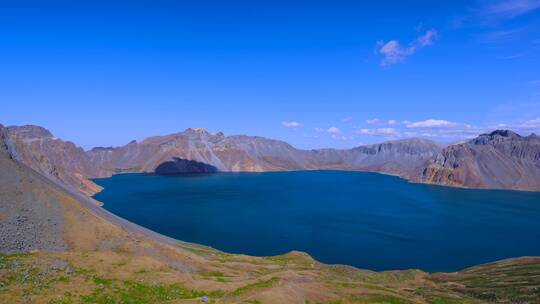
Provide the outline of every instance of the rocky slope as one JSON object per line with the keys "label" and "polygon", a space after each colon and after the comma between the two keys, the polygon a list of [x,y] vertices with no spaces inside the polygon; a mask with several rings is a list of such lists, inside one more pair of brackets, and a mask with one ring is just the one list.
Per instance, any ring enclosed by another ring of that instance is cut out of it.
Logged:
{"label": "rocky slope", "polygon": [[191,129],[168,135],[151,137],[139,142],[133,141],[122,147],[98,147],[86,152],[72,143],[55,138],[48,130],[36,126],[7,127],[7,142],[13,157],[37,171],[87,195],[95,194],[101,188],[89,179],[125,172],[139,172],[156,173],[232,171],[275,171],[327,169],[369,171],[395,175],[417,182],[464,187],[512,189],[540,191],[540,177],[538,159],[540,151],[538,135],[523,137],[510,131],[496,131],[490,134],[484,134],[465,143],[448,146],[444,149],[432,141],[420,139],[407,139],[362,146],[351,149],[329,149],[307,150],[297,149],[285,142],[256,136],[225,136],[222,132],[211,133],[203,129]]}
{"label": "rocky slope", "polygon": [[90,212],[89,207],[97,208],[97,204],[92,203],[91,199],[77,193],[71,193],[49,175],[44,175],[20,162],[12,155],[8,130],[0,125],[0,252],[14,253],[19,252],[28,252],[32,250],[56,251],[77,250],[93,250],[115,239],[123,241],[126,234],[122,229],[101,218]]}
{"label": "rocky slope", "polygon": [[55,137],[47,130],[38,126],[25,125],[27,126],[15,126],[6,128],[6,139],[7,143],[10,148],[10,152],[14,158],[46,176],[77,189],[85,194],[90,195],[100,191],[100,187],[87,179],[90,177],[100,176],[105,173],[101,172],[91,163],[89,158],[83,149],[70,142],[61,140]]}
{"label": "rocky slope", "polygon": [[102,171],[114,172],[153,172],[159,165],[176,157],[195,161],[216,167],[220,171],[275,171],[325,169],[338,169],[374,171],[394,174],[402,176],[409,176],[413,170],[438,153],[441,148],[436,144],[427,140],[413,139],[389,142],[381,144],[364,146],[353,149],[341,150],[334,149],[306,150],[297,149],[285,142],[254,136],[232,136],[226,137],[221,133],[210,133],[202,129],[189,129],[185,131],[171,135],[148,138],[139,143],[132,142],[125,146],[116,148],[94,148],[88,152],[91,162]]}
{"label": "rocky slope", "polygon": [[364,171],[370,171],[396,175],[407,179],[417,172],[418,168],[434,157],[442,150],[441,146],[429,140],[412,138],[413,139],[406,139],[386,142],[378,144],[362,146],[353,149],[349,151],[349,158],[344,163],[342,168],[347,169],[351,168]]}
{"label": "rocky slope", "polygon": [[508,189],[540,191],[540,137],[534,134],[524,137],[507,130],[498,130],[488,134],[483,134],[476,138],[461,144],[448,146],[420,171],[417,181],[434,184],[477,188]]}

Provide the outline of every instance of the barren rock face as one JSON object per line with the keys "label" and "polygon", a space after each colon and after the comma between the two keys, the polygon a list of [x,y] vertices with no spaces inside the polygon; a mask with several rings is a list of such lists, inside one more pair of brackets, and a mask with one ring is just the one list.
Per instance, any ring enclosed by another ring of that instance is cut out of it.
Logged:
{"label": "barren rock face", "polygon": [[6,128],[7,134],[6,140],[10,146],[10,151],[14,158],[40,173],[57,181],[72,187],[88,195],[92,195],[100,191],[100,187],[89,180],[88,177],[94,177],[100,175],[99,169],[94,166],[90,161],[84,150],[72,143],[55,138],[49,131],[41,127],[35,126],[16,126]]}
{"label": "barren rock face", "polygon": [[423,168],[419,174],[418,181],[427,183],[478,188],[493,188],[540,191],[540,137],[533,135],[523,137],[511,131],[505,130],[498,130],[488,134],[483,134],[476,138],[465,143],[447,147]]}
{"label": "barren rock face", "polygon": [[402,140],[344,150],[331,149],[309,150],[297,149],[285,142],[261,137],[240,135],[227,137],[221,132],[211,133],[203,129],[188,129],[184,131],[164,136],[154,136],[139,142],[133,141],[122,147],[98,147],[86,152],[72,143],[55,138],[48,130],[37,126],[8,127],[8,142],[12,147],[10,151],[12,156],[44,175],[67,185],[87,195],[92,195],[101,189],[88,178],[106,177],[116,173],[135,172],[154,172],[161,166],[177,159],[193,161],[213,167],[219,171],[248,172],[325,169],[374,171],[408,177],[420,166],[439,152],[441,148],[433,142],[417,139]]}
{"label": "barren rock face", "polygon": [[[12,253],[17,252],[25,252],[36,249],[54,251],[67,249],[67,247],[62,237],[64,223],[62,206],[55,198],[47,196],[46,189],[41,188],[43,182],[29,170],[12,160],[6,144],[7,130],[0,125],[0,252]],[[44,203],[39,203],[40,199]]]}
{"label": "barren rock face", "polygon": [[362,146],[354,149],[340,150],[335,149],[305,150],[297,149],[285,142],[254,136],[246,136],[242,135],[225,137],[222,133],[210,133],[201,129],[189,129],[185,131],[165,136],[152,137],[144,140],[140,143],[132,142],[125,146],[116,148],[95,148],[87,152],[93,165],[112,174],[119,172],[154,172],[157,167],[176,158],[191,160],[216,167],[220,171],[278,171],[320,169],[362,170],[382,172],[404,176],[408,176],[423,163],[437,154],[441,148],[434,143],[426,140],[413,139],[389,142],[377,145]]}
{"label": "barren rock face", "polygon": [[[535,135],[523,137],[511,131],[498,130],[488,134],[484,134],[466,143],[448,146],[444,149],[432,141],[420,139],[407,139],[362,146],[351,149],[331,149],[303,150],[297,149],[285,142],[261,137],[240,135],[227,137],[221,132],[211,133],[203,129],[191,129],[168,135],[151,137],[139,142],[133,141],[122,147],[98,147],[86,152],[74,144],[55,138],[48,130],[35,126],[7,127],[7,145],[12,156],[42,174],[88,195],[98,192],[101,188],[88,179],[99,177],[106,177],[116,173],[135,172],[153,173],[164,164],[170,164],[176,159],[196,162],[223,172],[308,170],[325,169],[371,171],[396,175],[418,182],[455,186],[528,190],[540,191],[539,146],[539,137]],[[188,166],[182,170],[196,167]]]}

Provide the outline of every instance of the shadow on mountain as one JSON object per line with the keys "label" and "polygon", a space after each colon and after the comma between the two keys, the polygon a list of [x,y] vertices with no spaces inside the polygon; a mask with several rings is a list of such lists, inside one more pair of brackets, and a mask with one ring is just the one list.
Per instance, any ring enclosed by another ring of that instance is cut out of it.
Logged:
{"label": "shadow on mountain", "polygon": [[164,162],[157,166],[154,173],[161,175],[188,174],[195,173],[215,173],[219,170],[214,166],[201,162],[174,157],[171,161]]}

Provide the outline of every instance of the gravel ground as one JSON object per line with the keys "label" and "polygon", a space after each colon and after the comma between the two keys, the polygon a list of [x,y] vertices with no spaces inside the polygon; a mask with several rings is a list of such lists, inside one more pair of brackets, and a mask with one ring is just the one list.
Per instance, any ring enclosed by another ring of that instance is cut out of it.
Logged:
{"label": "gravel ground", "polygon": [[44,177],[32,169],[16,161],[6,145],[4,128],[0,124],[0,252],[9,253],[26,252],[34,250],[55,251],[63,251],[69,249],[64,240],[64,215],[62,202],[58,201],[58,196],[53,192],[60,192],[72,197],[88,210],[100,217],[124,229],[129,232],[145,236],[158,242],[176,246],[185,243],[165,236],[130,222],[111,213],[101,207],[101,203],[67,186]]}
{"label": "gravel ground", "polygon": [[51,191],[41,177],[37,175],[26,167],[17,163],[10,158],[3,140],[1,126],[0,127],[0,252],[10,253],[25,252],[34,250],[58,251],[68,249],[63,240],[63,212],[61,202],[55,200],[54,196],[47,192]]}

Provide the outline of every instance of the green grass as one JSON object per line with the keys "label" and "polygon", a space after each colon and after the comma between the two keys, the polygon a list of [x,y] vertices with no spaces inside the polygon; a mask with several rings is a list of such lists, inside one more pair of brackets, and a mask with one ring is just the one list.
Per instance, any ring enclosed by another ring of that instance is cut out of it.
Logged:
{"label": "green grass", "polygon": [[244,294],[257,289],[263,288],[270,287],[277,283],[279,280],[279,278],[273,277],[272,278],[267,280],[263,280],[250,284],[246,285],[235,290],[231,293],[232,295],[237,296]]}
{"label": "green grass", "polygon": [[[63,270],[56,271],[52,270],[44,271],[47,264],[41,264],[37,267],[22,255],[0,255],[0,299],[2,296],[1,292],[7,289],[11,285],[17,285],[21,296],[31,295],[36,296],[48,294],[59,284],[69,284],[72,277],[76,277],[94,285],[92,291],[86,294],[82,293],[68,293],[60,294],[50,301],[49,304],[69,304],[73,303],[102,304],[118,303],[129,304],[151,304],[168,302],[179,299],[197,299],[205,295],[212,299],[223,297],[224,291],[206,291],[189,289],[179,284],[168,285],[137,280],[121,280],[97,276],[95,270],[87,269],[78,269],[68,276]],[[213,271],[211,275],[222,276],[224,275]]]}
{"label": "green grass", "polygon": [[214,256],[224,256],[228,255],[216,249],[207,246],[191,244],[183,244],[178,246],[181,247],[181,248],[197,255],[205,257]]}
{"label": "green grass", "polygon": [[430,304],[461,304],[468,303],[461,300],[449,298],[443,297],[438,297],[431,300],[430,299]]}
{"label": "green grass", "polygon": [[409,304],[414,302],[412,302],[404,299],[389,295],[376,295],[372,294],[374,295],[368,295],[354,296],[351,300],[355,303],[372,304],[370,303],[399,304]]}
{"label": "green grass", "polygon": [[161,303],[179,299],[196,299],[206,295],[210,298],[219,298],[225,294],[221,291],[214,291],[210,292],[188,289],[179,284],[164,285],[162,284],[150,284],[142,281],[128,280],[123,281],[117,280],[111,280],[99,278],[94,278],[94,282],[96,287],[90,295],[84,295],[80,297],[82,303],[102,304],[113,303],[136,304],[146,304]]}

